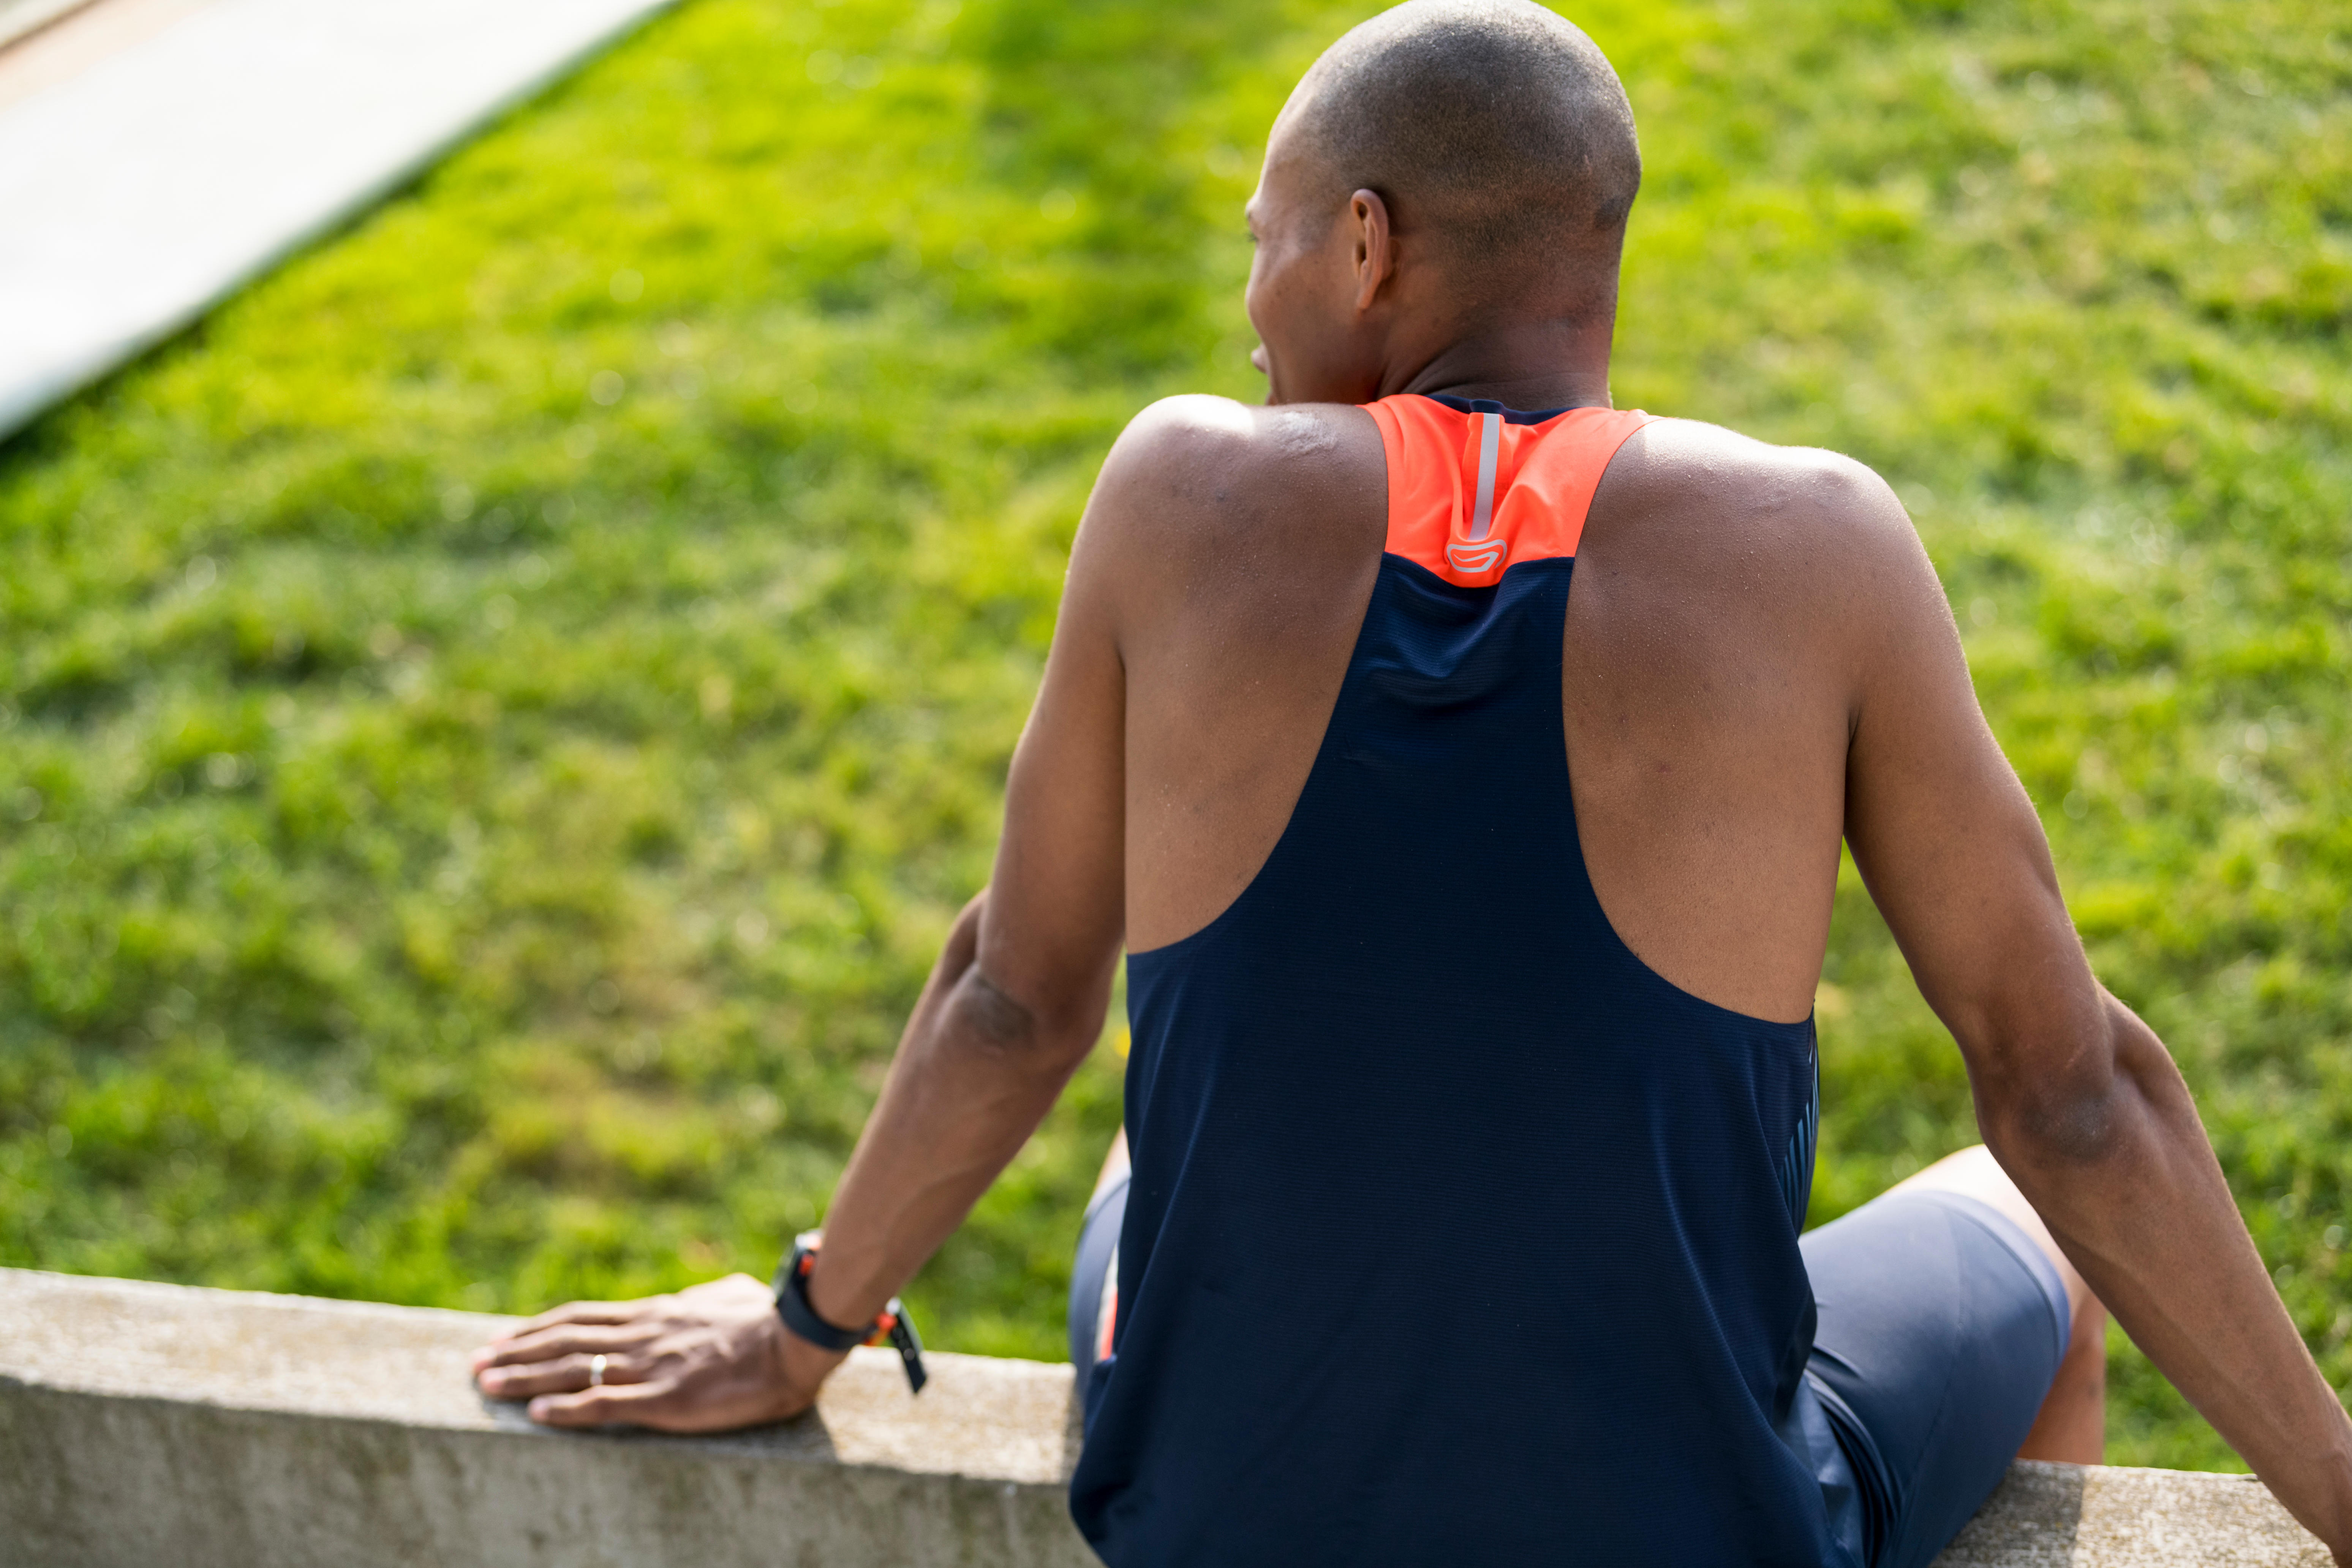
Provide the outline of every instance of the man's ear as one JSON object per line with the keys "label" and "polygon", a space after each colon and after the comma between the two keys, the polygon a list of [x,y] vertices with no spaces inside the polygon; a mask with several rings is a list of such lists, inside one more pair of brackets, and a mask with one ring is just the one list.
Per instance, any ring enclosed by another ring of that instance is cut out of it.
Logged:
{"label": "man's ear", "polygon": [[1351,195],[1349,218],[1352,243],[1351,255],[1357,283],[1355,308],[1360,313],[1370,309],[1383,283],[1393,276],[1395,260],[1389,215],[1384,199],[1371,189],[1359,189]]}

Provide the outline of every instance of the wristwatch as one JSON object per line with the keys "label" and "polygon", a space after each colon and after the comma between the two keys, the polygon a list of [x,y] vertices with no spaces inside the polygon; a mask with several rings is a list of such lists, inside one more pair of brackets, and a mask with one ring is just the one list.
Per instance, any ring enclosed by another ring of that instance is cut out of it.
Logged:
{"label": "wristwatch", "polygon": [[773,1280],[775,1308],[787,1331],[828,1352],[843,1352],[886,1337],[899,1355],[911,1392],[919,1394],[928,1380],[920,1339],[900,1300],[894,1296],[870,1323],[859,1328],[842,1328],[819,1316],[807,1298],[807,1278],[814,1268],[822,1239],[821,1232],[814,1230],[797,1236],[793,1247],[779,1268]]}

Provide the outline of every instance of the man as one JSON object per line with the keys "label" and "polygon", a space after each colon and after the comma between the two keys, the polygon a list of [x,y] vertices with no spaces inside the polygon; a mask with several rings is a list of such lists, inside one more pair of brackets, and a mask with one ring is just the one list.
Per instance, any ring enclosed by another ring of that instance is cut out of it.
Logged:
{"label": "man", "polygon": [[[2163,1046],[2089,974],[2031,806],[1982,722],[1938,582],[1887,487],[1853,462],[1608,405],[1617,260],[1640,170],[1630,110],[1607,61],[1580,31],[1524,0],[1415,0],[1349,33],[1309,71],[1276,122],[1250,216],[1258,247],[1248,290],[1269,406],[1178,398],[1145,412],[1111,451],[1080,530],[1043,689],[1013,763],[995,879],[956,925],[837,1194],[819,1253],[778,1294],[742,1276],[643,1303],[567,1307],[482,1353],[481,1384],[549,1422],[704,1429],[791,1416],[1015,1153],[1096,1039],[1123,942],[1134,1031],[1126,1125],[1083,1237],[1071,1321],[1089,1426],[1072,1507],[1109,1563],[1927,1563],[2019,1455],[2096,1460],[2103,1421],[2103,1302],[2338,1560],[2352,1542],[2352,1430],[2276,1299]],[[1968,1063],[1986,1142],[1801,1239],[1818,1105],[1811,1013],[1843,837]]]}

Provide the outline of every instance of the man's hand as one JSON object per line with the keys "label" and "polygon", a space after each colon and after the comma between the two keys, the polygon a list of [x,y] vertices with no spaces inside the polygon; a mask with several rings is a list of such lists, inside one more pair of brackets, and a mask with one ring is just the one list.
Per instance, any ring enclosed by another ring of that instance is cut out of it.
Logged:
{"label": "man's hand", "polygon": [[[672,1294],[629,1302],[576,1302],[536,1317],[512,1335],[486,1346],[472,1358],[478,1386],[491,1398],[530,1398],[530,1417],[547,1425],[575,1428],[621,1422],[675,1432],[718,1431],[786,1419],[811,1407],[820,1384],[846,1354],[823,1351],[784,1331],[768,1285],[738,1273]],[[602,1386],[591,1386],[592,1357],[605,1357]]]}

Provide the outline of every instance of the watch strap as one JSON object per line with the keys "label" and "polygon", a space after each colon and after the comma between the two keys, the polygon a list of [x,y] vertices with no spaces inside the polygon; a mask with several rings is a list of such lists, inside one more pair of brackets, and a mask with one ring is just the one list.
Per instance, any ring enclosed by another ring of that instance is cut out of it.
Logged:
{"label": "watch strap", "polygon": [[814,1264],[817,1248],[813,1235],[803,1235],[780,1268],[774,1280],[775,1308],[787,1331],[827,1352],[844,1352],[865,1343],[877,1332],[876,1323],[855,1328],[841,1328],[823,1319],[811,1305],[807,1293],[807,1278]]}

